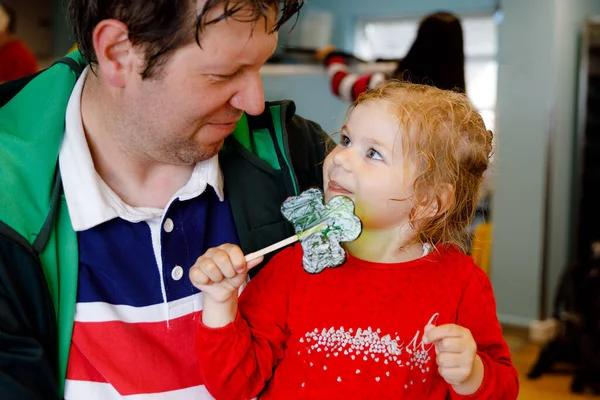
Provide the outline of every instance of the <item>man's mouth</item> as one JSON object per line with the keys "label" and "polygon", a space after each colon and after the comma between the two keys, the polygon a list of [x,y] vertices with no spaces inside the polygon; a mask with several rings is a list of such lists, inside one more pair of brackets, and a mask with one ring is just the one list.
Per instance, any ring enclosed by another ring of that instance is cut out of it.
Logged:
{"label": "man's mouth", "polygon": [[226,121],[222,122],[213,122],[209,123],[212,125],[219,126],[227,126],[236,125],[238,121],[236,120],[227,122]]}
{"label": "man's mouth", "polygon": [[230,112],[221,115],[212,119],[208,121],[209,124],[217,126],[227,126],[236,125],[241,118],[244,113],[238,112]]}

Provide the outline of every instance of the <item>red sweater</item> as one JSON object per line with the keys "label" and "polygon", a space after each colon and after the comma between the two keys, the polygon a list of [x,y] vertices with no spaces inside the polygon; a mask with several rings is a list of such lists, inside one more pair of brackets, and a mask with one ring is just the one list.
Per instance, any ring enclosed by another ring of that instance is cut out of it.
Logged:
{"label": "red sweater", "polygon": [[[489,279],[469,258],[453,248],[440,251],[410,262],[395,264],[382,264],[363,261],[350,256],[343,266],[314,275],[306,273],[301,266],[302,249],[298,245],[280,252],[249,284],[240,298],[238,315],[234,323],[218,329],[209,329],[200,322],[197,338],[201,374],[208,389],[216,399],[249,399],[261,393],[260,399],[330,399],[334,398],[355,399],[379,398],[444,399],[450,393],[452,399],[517,399],[518,375],[511,363],[510,355],[496,316],[494,297]],[[455,323],[469,329],[476,341],[485,370],[484,382],[478,392],[471,396],[460,396],[438,375],[434,348],[421,342],[423,329],[430,321],[436,325]]]}
{"label": "red sweater", "polygon": [[0,48],[0,83],[17,79],[37,72],[38,67],[36,58],[22,40],[14,40],[9,42]]}

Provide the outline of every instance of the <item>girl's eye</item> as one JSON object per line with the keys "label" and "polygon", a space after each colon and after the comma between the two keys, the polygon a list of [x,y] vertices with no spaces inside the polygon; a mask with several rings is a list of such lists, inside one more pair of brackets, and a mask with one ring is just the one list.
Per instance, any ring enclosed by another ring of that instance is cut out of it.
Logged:
{"label": "girl's eye", "polygon": [[351,141],[349,137],[346,135],[341,135],[340,141],[339,144],[344,147],[348,147],[351,145]]}
{"label": "girl's eye", "polygon": [[367,151],[367,158],[370,158],[376,160],[380,160],[382,161],[383,159],[379,152],[378,152],[372,148]]}

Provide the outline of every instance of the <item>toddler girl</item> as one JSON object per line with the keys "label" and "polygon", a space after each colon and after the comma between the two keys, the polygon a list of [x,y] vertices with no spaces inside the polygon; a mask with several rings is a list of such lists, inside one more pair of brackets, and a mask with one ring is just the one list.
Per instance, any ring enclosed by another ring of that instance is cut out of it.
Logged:
{"label": "toddler girl", "polygon": [[238,300],[238,289],[255,262],[246,264],[239,246],[227,245],[208,250],[189,272],[192,281],[204,294],[204,310],[197,334],[201,373],[207,388],[218,399],[288,399],[303,398],[383,399],[396,398],[433,399],[517,399],[518,379],[496,315],[494,296],[489,279],[464,252],[465,233],[475,211],[478,189],[492,149],[492,133],[486,130],[482,119],[464,95],[421,85],[391,81],[360,96],[351,109],[337,146],[326,158],[323,171],[325,201],[339,195],[350,197],[363,226],[359,239],[343,244],[348,256],[344,265],[311,275],[303,270],[300,244],[283,250],[250,282]]}

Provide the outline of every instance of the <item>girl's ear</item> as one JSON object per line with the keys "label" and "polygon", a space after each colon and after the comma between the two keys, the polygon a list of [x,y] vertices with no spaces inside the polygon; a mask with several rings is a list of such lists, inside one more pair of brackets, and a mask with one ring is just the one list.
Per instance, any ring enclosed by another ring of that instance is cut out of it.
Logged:
{"label": "girl's ear", "polygon": [[455,192],[453,186],[447,183],[442,185],[441,189],[436,197],[424,200],[416,206],[413,213],[415,222],[419,225],[419,221],[430,220],[443,214],[449,210],[455,198]]}

